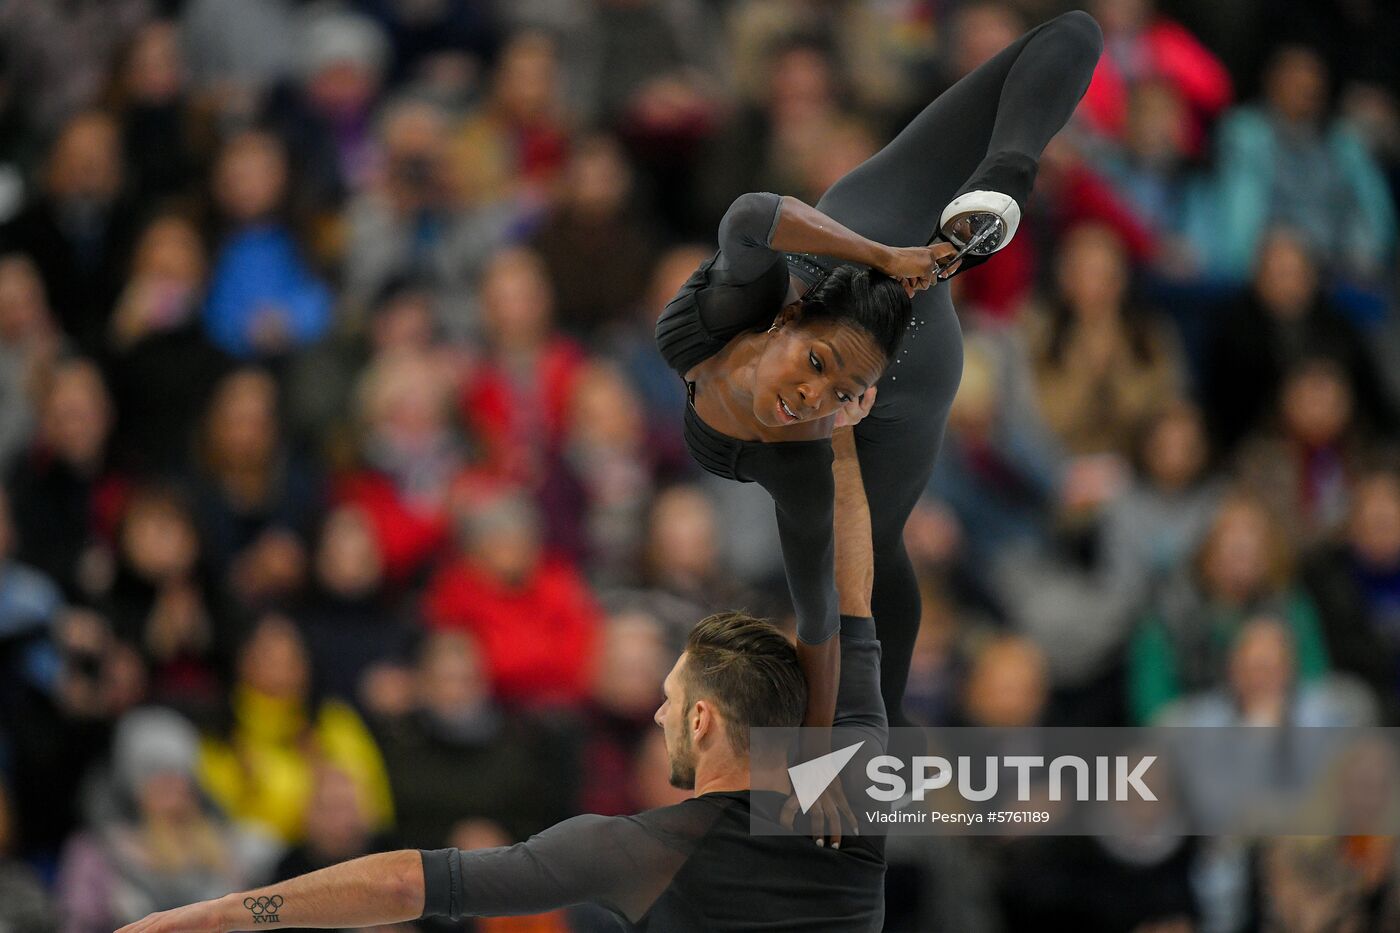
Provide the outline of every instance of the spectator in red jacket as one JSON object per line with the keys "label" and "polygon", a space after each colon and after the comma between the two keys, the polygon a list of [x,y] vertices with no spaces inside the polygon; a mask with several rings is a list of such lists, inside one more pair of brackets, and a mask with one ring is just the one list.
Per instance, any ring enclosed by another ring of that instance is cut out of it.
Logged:
{"label": "spectator in red jacket", "polygon": [[1233,85],[1222,62],[1182,25],[1155,13],[1153,0],[1096,0],[1092,12],[1104,31],[1104,51],[1079,112],[1094,129],[1118,139],[1125,131],[1132,85],[1143,80],[1165,80],[1175,87],[1186,103],[1192,152],[1200,151],[1206,124],[1222,112],[1233,100]]}
{"label": "spectator in red jacket", "polygon": [[484,444],[489,468],[505,477],[532,486],[541,479],[548,455],[558,448],[572,387],[585,359],[579,347],[556,331],[553,320],[554,298],[544,263],[532,251],[511,248],[498,253],[489,264],[481,284],[482,332],[488,351],[482,366],[469,379],[462,397],[464,419]]}
{"label": "spectator in red jacket", "polygon": [[466,447],[451,419],[451,373],[439,358],[416,349],[406,348],[383,353],[363,372],[358,389],[358,467],[340,478],[335,489],[339,501],[359,507],[372,526],[388,582],[399,586],[428,568],[445,549],[448,536],[448,500],[452,485],[468,461]]}
{"label": "spectator in red jacket", "polygon": [[429,584],[423,608],[430,626],[466,630],[476,637],[498,696],[507,703],[529,706],[573,705],[585,699],[589,689],[589,675],[601,613],[580,574],[571,564],[542,550],[539,517],[521,493],[497,493],[465,509],[460,524],[460,552]]}

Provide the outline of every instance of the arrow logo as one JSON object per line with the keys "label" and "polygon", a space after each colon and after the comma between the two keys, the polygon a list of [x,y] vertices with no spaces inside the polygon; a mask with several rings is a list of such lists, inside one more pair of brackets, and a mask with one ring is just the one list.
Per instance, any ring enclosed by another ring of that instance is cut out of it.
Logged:
{"label": "arrow logo", "polygon": [[789,768],[788,772],[802,811],[805,815],[816,800],[821,796],[863,745],[864,740],[849,746]]}

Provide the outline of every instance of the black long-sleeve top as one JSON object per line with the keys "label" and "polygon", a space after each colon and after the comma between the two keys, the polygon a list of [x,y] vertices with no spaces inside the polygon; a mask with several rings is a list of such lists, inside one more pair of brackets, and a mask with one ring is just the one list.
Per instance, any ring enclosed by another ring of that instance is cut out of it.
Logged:
{"label": "black long-sleeve top", "polygon": [[675,933],[718,933],[746,931],[825,931],[829,933],[873,933],[882,925],[884,860],[876,837],[854,837],[835,850],[816,846],[805,836],[755,834],[750,822],[777,816],[785,796],[766,791],[709,793],[675,805],[630,816],[578,816],[511,847],[465,852],[455,849],[422,851],[425,876],[425,915],[453,918],[529,914],[585,903],[598,904],[624,920],[629,930]]}
{"label": "black long-sleeve top", "polygon": [[[598,904],[622,919],[624,929],[673,933],[874,933],[882,928],[885,862],[883,837],[867,822],[859,834],[846,836],[839,849],[815,846],[807,835],[784,833],[778,821],[787,795],[764,790],[737,790],[703,794],[677,804],[627,816],[578,815],[513,846],[463,852],[458,849],[421,850],[424,874],[424,915],[459,918],[537,913],[580,904]],[[872,617],[841,616],[841,679],[834,722],[833,744],[862,743],[854,761],[841,771],[849,801],[859,800],[870,760],[887,749],[888,723],[879,685],[880,649]]]}
{"label": "black long-sleeve top", "polygon": [[[763,485],[774,501],[787,582],[798,620],[798,636],[807,644],[821,644],[839,630],[834,572],[832,451],[829,439],[770,442],[746,441],[729,437],[703,423],[691,403],[685,412],[684,435],[688,449],[704,469],[723,478]],[[778,252],[770,244],[780,216],[781,198],[772,193],[749,193],[735,200],[719,226],[719,251],[696,270],[659,317],[656,333],[658,347],[669,365],[683,378],[692,367],[714,355],[740,333],[768,327],[784,305],[789,285],[789,262],[797,264],[795,271],[809,278],[814,270],[810,261]]]}

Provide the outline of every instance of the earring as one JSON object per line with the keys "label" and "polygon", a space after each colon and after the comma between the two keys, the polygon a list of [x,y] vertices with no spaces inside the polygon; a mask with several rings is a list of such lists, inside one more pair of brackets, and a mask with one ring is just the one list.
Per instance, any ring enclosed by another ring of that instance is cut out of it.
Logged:
{"label": "earring", "polygon": [[775,334],[779,331],[780,327],[779,323],[775,321],[768,330],[768,334]]}

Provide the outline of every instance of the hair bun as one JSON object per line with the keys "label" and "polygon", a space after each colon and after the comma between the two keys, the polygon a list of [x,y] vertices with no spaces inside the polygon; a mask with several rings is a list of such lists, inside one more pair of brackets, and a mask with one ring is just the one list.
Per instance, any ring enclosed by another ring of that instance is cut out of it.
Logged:
{"label": "hair bun", "polygon": [[912,319],[912,301],[902,285],[894,278],[867,267],[844,263],[835,267],[809,289],[802,301],[802,317],[807,320],[828,320],[856,327],[870,334],[887,359],[893,357]]}

